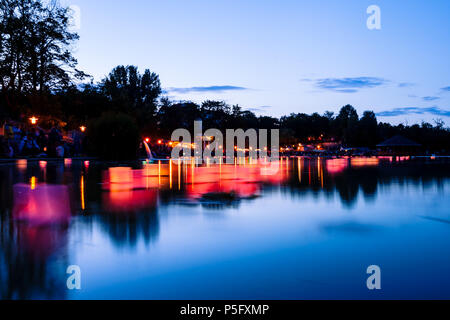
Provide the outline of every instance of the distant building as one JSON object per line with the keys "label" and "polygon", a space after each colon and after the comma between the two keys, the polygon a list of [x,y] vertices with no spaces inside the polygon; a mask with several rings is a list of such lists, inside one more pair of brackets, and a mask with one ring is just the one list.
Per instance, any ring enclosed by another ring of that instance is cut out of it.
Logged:
{"label": "distant building", "polygon": [[321,145],[321,147],[325,150],[330,151],[334,151],[340,149],[341,145],[341,143],[339,142],[323,142]]}
{"label": "distant building", "polygon": [[391,138],[376,146],[381,150],[382,154],[397,155],[403,155],[416,154],[421,149],[421,145],[407,138],[398,135]]}

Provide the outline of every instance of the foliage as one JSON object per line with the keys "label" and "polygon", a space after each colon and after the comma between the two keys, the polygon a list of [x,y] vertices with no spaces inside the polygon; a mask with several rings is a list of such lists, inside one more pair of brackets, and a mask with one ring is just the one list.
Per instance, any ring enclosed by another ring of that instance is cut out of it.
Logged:
{"label": "foliage", "polygon": [[124,112],[133,115],[141,127],[155,126],[154,120],[157,109],[157,100],[161,92],[159,76],[147,69],[141,75],[138,71],[138,68],[134,66],[116,66],[111,72],[101,83],[100,88],[103,94],[110,100],[112,109],[120,112]]}
{"label": "foliage", "polygon": [[82,79],[87,75],[76,69],[77,61],[71,53],[71,46],[79,37],[76,33],[69,32],[69,24],[70,18],[69,9],[59,6],[56,1],[45,2],[33,0],[1,0],[0,5],[0,75],[0,82],[1,90],[19,94],[26,92],[45,92],[69,86],[73,78]]}
{"label": "foliage", "polygon": [[76,33],[69,31],[70,15],[69,9],[59,5],[57,1],[19,0],[1,0],[0,5],[0,106],[4,114],[11,117],[37,112],[41,114],[50,114],[55,117],[62,117],[61,105],[54,96],[54,92],[72,87],[74,82],[84,79],[87,75],[76,68],[77,61],[71,53],[73,45],[79,37]]}
{"label": "foliage", "polygon": [[90,153],[103,159],[114,160],[129,160],[137,158],[137,151],[139,144],[140,137],[138,127],[134,119],[126,114],[120,113],[110,112],[102,115],[101,117],[91,121],[88,128],[88,144]]}

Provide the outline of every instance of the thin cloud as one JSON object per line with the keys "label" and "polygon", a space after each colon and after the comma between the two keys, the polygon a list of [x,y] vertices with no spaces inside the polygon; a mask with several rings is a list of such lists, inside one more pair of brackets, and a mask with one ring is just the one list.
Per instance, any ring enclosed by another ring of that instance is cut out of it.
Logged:
{"label": "thin cloud", "polygon": [[321,89],[344,93],[354,93],[359,91],[360,89],[373,88],[384,85],[390,81],[381,78],[375,77],[354,77],[352,78],[349,77],[345,78],[325,78],[316,80],[315,86]]}
{"label": "thin cloud", "polygon": [[433,101],[441,99],[439,98],[441,97],[433,96],[426,96],[422,98],[424,101]]}
{"label": "thin cloud", "polygon": [[183,94],[195,92],[212,92],[221,93],[229,91],[241,91],[248,90],[248,88],[236,86],[226,85],[222,85],[220,86],[200,86],[196,87],[178,88],[167,88],[166,91],[171,92]]}
{"label": "thin cloud", "polygon": [[272,108],[272,106],[262,105],[264,106],[253,107],[245,109],[248,111],[255,112],[265,113],[267,109]]}
{"label": "thin cloud", "polygon": [[445,91],[450,92],[450,86],[445,87],[441,88],[442,91]]}
{"label": "thin cloud", "polygon": [[404,82],[400,83],[398,85],[399,88],[404,88],[411,87],[415,85],[414,83]]}
{"label": "thin cloud", "polygon": [[442,109],[442,108],[435,106],[431,107],[413,107],[393,108],[393,109],[377,113],[377,116],[384,117],[392,117],[413,114],[430,114],[439,116],[443,116],[450,117],[450,111]]}
{"label": "thin cloud", "polygon": [[248,108],[247,111],[255,112],[259,112],[264,111],[262,109],[258,108]]}
{"label": "thin cloud", "polygon": [[248,111],[252,111],[265,112],[265,110],[272,108],[272,106],[259,106],[257,107],[247,108]]}

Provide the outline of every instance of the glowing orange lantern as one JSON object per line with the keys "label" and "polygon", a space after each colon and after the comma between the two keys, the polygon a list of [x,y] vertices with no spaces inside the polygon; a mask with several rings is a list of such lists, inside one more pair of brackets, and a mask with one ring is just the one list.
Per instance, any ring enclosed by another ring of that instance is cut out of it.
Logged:
{"label": "glowing orange lantern", "polygon": [[33,116],[34,117],[32,117],[29,119],[32,125],[36,125],[38,120],[38,118],[37,118]]}

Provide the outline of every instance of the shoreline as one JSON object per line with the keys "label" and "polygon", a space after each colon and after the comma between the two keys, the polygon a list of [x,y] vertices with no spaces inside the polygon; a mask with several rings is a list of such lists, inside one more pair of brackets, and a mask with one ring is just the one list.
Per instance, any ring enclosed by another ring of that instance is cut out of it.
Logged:
{"label": "shoreline", "polygon": [[[98,158],[92,157],[74,157],[72,158],[0,158],[0,164],[13,164],[18,161],[37,162],[43,161],[48,162],[64,162],[68,160],[73,161],[97,161],[103,163],[121,163],[140,162],[147,161],[151,162],[156,161],[168,161],[171,159],[158,159],[150,160],[143,158],[138,159],[134,160],[123,160],[119,161],[113,160],[103,160]],[[376,155],[372,156],[350,155],[281,155],[279,159],[288,158],[301,158],[324,159],[349,158],[384,158],[388,157],[397,158],[410,157],[410,159],[432,159],[430,160],[439,159],[450,159],[450,155]]]}

